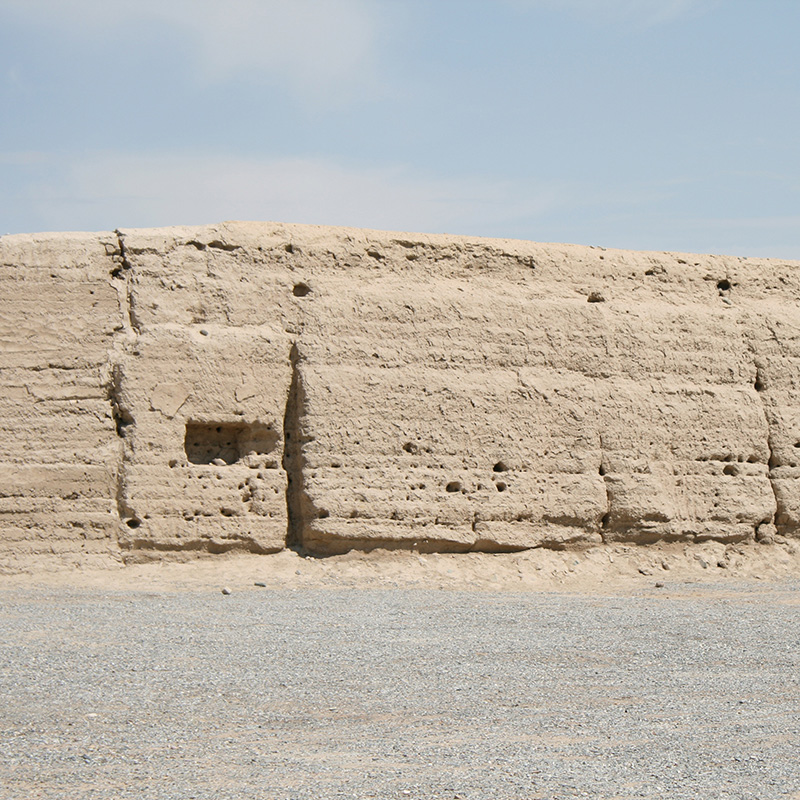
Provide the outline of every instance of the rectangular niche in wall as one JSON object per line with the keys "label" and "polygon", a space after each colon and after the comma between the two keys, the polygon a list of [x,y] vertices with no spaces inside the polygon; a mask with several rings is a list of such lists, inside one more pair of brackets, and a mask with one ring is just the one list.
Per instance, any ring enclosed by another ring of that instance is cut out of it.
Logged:
{"label": "rectangular niche in wall", "polygon": [[227,465],[234,464],[250,454],[265,455],[273,451],[279,440],[278,434],[271,426],[260,423],[228,422],[198,422],[190,421],[186,423],[185,450],[188,461],[195,464],[218,464],[222,462]]}

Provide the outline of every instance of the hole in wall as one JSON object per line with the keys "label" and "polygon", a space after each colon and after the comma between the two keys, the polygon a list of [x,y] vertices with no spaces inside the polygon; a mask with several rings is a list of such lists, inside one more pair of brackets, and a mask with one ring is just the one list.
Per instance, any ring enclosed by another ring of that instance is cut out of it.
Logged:
{"label": "hole in wall", "polygon": [[725,292],[731,290],[731,282],[727,279],[722,279],[717,282],[716,286],[720,292]]}
{"label": "hole in wall", "polygon": [[452,481],[447,484],[445,488],[447,492],[452,493],[460,492],[463,488],[461,483],[458,481]]}
{"label": "hole in wall", "polygon": [[132,416],[115,404],[112,411],[115,424],[116,435],[120,437],[125,437],[128,429],[134,422]]}
{"label": "hole in wall", "polygon": [[299,282],[294,285],[293,290],[293,295],[297,297],[305,297],[311,292],[311,288],[305,282]]}
{"label": "hole in wall", "polygon": [[127,519],[126,524],[129,528],[134,529],[138,528],[141,524],[141,520],[136,518],[132,518],[128,520]]}
{"label": "hole in wall", "polygon": [[406,442],[402,448],[405,452],[412,454],[418,453],[419,449],[415,443],[411,442]]}
{"label": "hole in wall", "polygon": [[508,466],[501,460],[496,463],[493,467],[493,472],[498,473],[505,472],[509,470]]}
{"label": "hole in wall", "polygon": [[594,291],[589,294],[587,299],[589,303],[600,303],[605,302],[604,296],[599,292]]}
{"label": "hole in wall", "polygon": [[185,443],[185,452],[189,462],[195,464],[216,464],[222,466],[236,463],[249,454],[263,455],[272,452],[278,443],[279,435],[271,426],[260,423],[244,423],[200,422],[191,421],[186,424]]}
{"label": "hole in wall", "polygon": [[723,474],[728,475],[734,476],[738,474],[738,468],[735,466],[730,464],[723,467]]}
{"label": "hole in wall", "polygon": [[208,248],[216,249],[231,252],[242,248],[240,246],[231,244],[220,240],[214,240],[207,243]]}
{"label": "hole in wall", "polygon": [[499,481],[495,485],[498,492],[504,492],[507,488],[507,484],[503,482]]}

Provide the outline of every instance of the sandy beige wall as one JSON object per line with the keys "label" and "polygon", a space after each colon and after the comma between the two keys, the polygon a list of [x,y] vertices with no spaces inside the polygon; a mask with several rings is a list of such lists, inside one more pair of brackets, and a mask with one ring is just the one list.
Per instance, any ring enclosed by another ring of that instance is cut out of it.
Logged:
{"label": "sandy beige wall", "polygon": [[0,237],[0,448],[0,568],[13,569],[42,556],[74,563],[183,550],[272,552],[293,543],[319,554],[382,546],[459,551],[581,546],[604,541],[737,540],[797,535],[800,525],[800,399],[798,395],[800,264],[765,260],[611,251],[596,248],[270,224],[230,223],[218,227]]}
{"label": "sandy beige wall", "polygon": [[117,477],[121,456],[108,393],[111,356],[119,344],[120,300],[109,275],[116,236],[59,235],[0,237],[0,568],[11,569],[36,561],[83,564],[106,563],[118,553]]}

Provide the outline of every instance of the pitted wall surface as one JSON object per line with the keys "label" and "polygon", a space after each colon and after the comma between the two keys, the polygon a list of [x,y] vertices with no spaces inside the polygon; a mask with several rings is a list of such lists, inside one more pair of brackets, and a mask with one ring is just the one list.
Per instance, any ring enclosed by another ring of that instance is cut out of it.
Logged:
{"label": "pitted wall surface", "polygon": [[108,391],[111,359],[119,334],[120,302],[109,273],[116,236],[55,235],[0,237],[0,568],[12,569],[34,561],[70,562],[91,565],[104,563],[116,553],[119,522],[115,492],[121,452],[114,425]]}
{"label": "pitted wall surface", "polygon": [[450,551],[580,547],[604,542],[735,541],[797,535],[800,530],[800,264],[772,260],[615,251],[587,247],[262,223],[227,223],[213,227],[0,237],[0,370],[1,402],[0,566],[13,570],[32,558],[82,563],[188,550],[273,552],[291,544],[318,555],[387,546]]}

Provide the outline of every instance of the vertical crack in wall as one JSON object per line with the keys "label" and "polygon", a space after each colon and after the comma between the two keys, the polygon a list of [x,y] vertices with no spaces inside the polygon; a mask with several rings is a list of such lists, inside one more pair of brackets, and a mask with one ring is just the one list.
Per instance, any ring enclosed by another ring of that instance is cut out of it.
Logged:
{"label": "vertical crack in wall", "polygon": [[606,498],[606,510],[600,521],[600,528],[599,532],[604,543],[605,543],[610,520],[611,502],[611,496],[609,490],[609,484],[606,475],[606,470],[603,463],[603,454],[604,450],[602,436],[601,434],[600,439],[600,463],[598,467],[598,473],[603,481]]}
{"label": "vertical crack in wall", "polygon": [[111,280],[119,298],[121,322],[119,330],[120,334],[115,337],[113,350],[109,355],[109,374],[107,380],[107,398],[111,406],[111,410],[120,447],[116,470],[116,505],[121,526],[125,524],[132,529],[141,524],[126,501],[126,488],[127,466],[130,460],[131,446],[129,436],[134,420],[123,399],[122,385],[124,356],[136,345],[140,331],[133,309],[132,288],[132,269],[125,246],[124,235],[120,230],[115,230],[116,250],[109,250],[112,259]]}
{"label": "vertical crack in wall", "polygon": [[123,313],[123,324],[126,330],[136,335],[141,331],[136,318],[133,304],[132,289],[132,267],[129,261],[125,243],[125,235],[118,229],[114,232],[117,238],[117,246],[118,252],[114,257],[115,266],[111,271],[111,276],[115,281],[115,285],[120,296],[120,301]]}
{"label": "vertical crack in wall", "polygon": [[773,470],[779,466],[777,457],[775,454],[770,411],[765,393],[767,387],[762,368],[758,361],[754,360],[756,375],[754,383],[754,388],[761,402],[762,411],[767,431],[767,438],[766,442],[768,451],[767,470],[767,476],[775,501],[775,512],[771,520],[766,520],[756,524],[755,535],[759,538],[759,526],[765,523],[771,524],[777,528],[780,512],[780,502],[773,475]]}
{"label": "vertical crack in wall", "polygon": [[305,412],[305,393],[299,363],[301,359],[296,342],[290,350],[290,360],[292,371],[291,381],[284,416],[284,442],[283,465],[286,475],[287,484],[286,489],[287,516],[288,520],[286,541],[287,547],[299,548],[303,546],[303,538],[306,521],[305,514],[307,503],[305,496],[303,472],[305,460],[302,448],[303,443],[302,422]]}
{"label": "vertical crack in wall", "polygon": [[126,501],[126,466],[129,460],[131,446],[128,436],[131,427],[134,423],[134,419],[123,403],[121,388],[121,366],[117,364],[113,367],[108,389],[108,398],[111,404],[116,431],[120,441],[120,455],[116,475],[116,504],[120,522],[126,524],[130,528],[137,528],[140,523]]}

